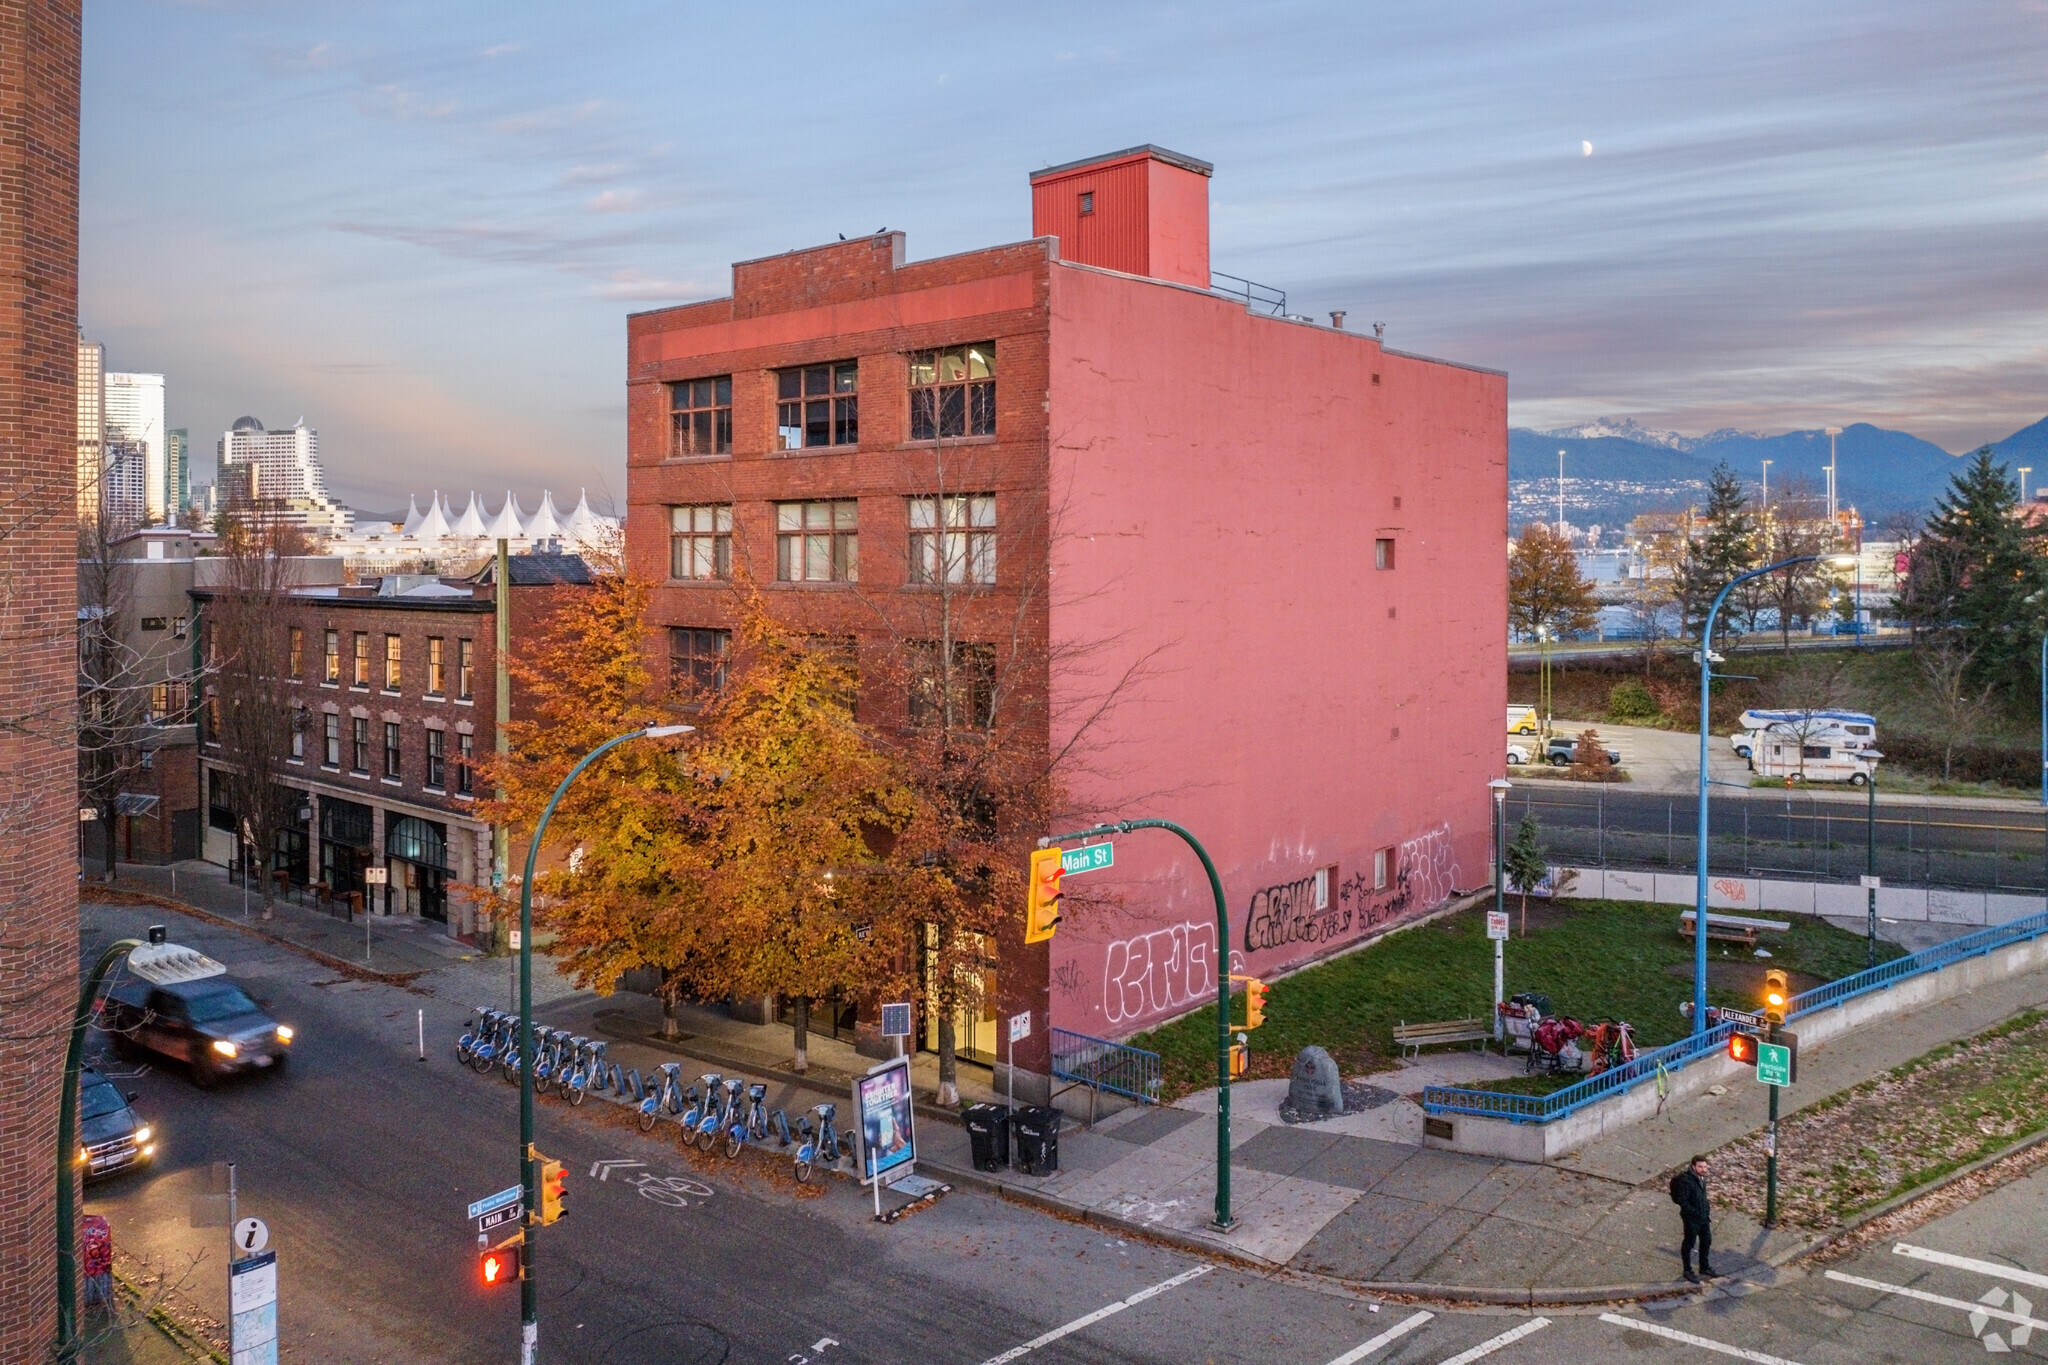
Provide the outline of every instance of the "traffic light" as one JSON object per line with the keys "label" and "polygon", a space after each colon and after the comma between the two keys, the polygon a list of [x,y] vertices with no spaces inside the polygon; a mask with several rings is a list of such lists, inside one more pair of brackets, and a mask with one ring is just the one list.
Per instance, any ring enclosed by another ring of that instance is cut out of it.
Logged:
{"label": "traffic light", "polygon": [[539,1157],[539,1223],[544,1226],[558,1221],[565,1213],[563,1202],[566,1185],[566,1174],[563,1163],[557,1160]]}
{"label": "traffic light", "polygon": [[1245,978],[1246,1014],[1245,1029],[1254,1029],[1262,1025],[1266,996],[1270,988],[1267,983],[1255,978]]}
{"label": "traffic light", "polygon": [[1758,1065],[1758,1046],[1759,1040],[1756,1035],[1735,1031],[1729,1034],[1727,1055],[1731,1059],[1751,1067]]}
{"label": "traffic light", "polygon": [[1228,1072],[1233,1080],[1242,1079],[1248,1074],[1249,1060],[1249,1046],[1243,1041],[1230,1044],[1228,1054]]}
{"label": "traffic light", "polygon": [[521,1246],[515,1241],[495,1247],[479,1250],[479,1272],[482,1285],[487,1288],[520,1279]]}
{"label": "traffic light", "polygon": [[1783,969],[1772,968],[1766,970],[1762,1012],[1766,1020],[1773,1025],[1781,1024],[1785,1021],[1787,1006],[1791,995],[1787,973]]}
{"label": "traffic light", "polygon": [[1063,874],[1062,850],[1055,847],[1035,850],[1030,857],[1027,914],[1024,942],[1028,944],[1049,941],[1054,935],[1056,925],[1060,922],[1061,882]]}

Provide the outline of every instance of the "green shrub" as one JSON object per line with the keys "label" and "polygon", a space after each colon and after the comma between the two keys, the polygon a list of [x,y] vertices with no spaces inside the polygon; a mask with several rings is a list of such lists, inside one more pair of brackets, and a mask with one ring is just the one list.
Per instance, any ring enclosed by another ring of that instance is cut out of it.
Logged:
{"label": "green shrub", "polygon": [[1654,720],[1660,715],[1660,709],[1656,700],[1644,684],[1632,679],[1616,683],[1609,693],[1607,705],[1607,718],[1614,723],[1630,723]]}

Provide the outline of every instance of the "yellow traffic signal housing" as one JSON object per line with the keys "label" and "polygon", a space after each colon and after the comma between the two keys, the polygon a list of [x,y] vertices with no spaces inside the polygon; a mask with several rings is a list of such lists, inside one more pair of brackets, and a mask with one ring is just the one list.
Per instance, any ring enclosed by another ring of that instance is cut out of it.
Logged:
{"label": "yellow traffic signal housing", "polygon": [[1247,1044],[1241,1042],[1229,1044],[1228,1067],[1230,1077],[1234,1080],[1242,1079],[1248,1074],[1249,1052]]}
{"label": "yellow traffic signal housing", "polygon": [[1791,994],[1788,975],[1783,969],[1773,968],[1766,970],[1762,1012],[1767,1021],[1774,1025],[1784,1023]]}
{"label": "yellow traffic signal housing", "polygon": [[552,1224],[565,1215],[564,1200],[566,1185],[566,1173],[562,1162],[542,1157],[540,1161],[539,1182],[539,1223],[544,1226]]}
{"label": "yellow traffic signal housing", "polygon": [[1061,883],[1063,875],[1062,849],[1054,847],[1034,851],[1030,857],[1027,915],[1024,942],[1028,944],[1049,941],[1060,921]]}
{"label": "yellow traffic signal housing", "polygon": [[1230,1024],[1232,1028],[1254,1029],[1262,1025],[1266,996],[1271,987],[1260,979],[1232,974],[1231,982],[1243,982],[1246,1005],[1246,1018],[1242,1024]]}

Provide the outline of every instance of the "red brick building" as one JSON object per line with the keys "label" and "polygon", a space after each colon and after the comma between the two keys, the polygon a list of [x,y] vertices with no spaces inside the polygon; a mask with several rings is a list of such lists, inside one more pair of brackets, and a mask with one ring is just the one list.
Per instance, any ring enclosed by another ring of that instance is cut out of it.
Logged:
{"label": "red brick building", "polygon": [[[486,793],[475,768],[496,744],[495,561],[470,580],[395,574],[367,582],[295,589],[283,669],[295,695],[298,723],[279,781],[304,795],[300,822],[283,832],[270,864],[298,888],[324,887],[331,898],[362,894],[373,913],[409,915],[444,924],[451,936],[476,937],[479,911],[464,887],[490,884],[493,828],[475,809]],[[511,637],[515,644],[536,639],[564,596],[591,583],[588,569],[577,555],[511,555]],[[199,783],[205,806],[204,858],[236,866],[241,822],[225,783],[214,780],[221,749],[206,734],[202,707]],[[389,870],[384,887],[367,886],[362,872],[372,866]],[[202,637],[209,588],[195,589]]]}
{"label": "red brick building", "polygon": [[1050,945],[1006,944],[981,1017],[959,1020],[964,1053],[994,1062],[996,1019],[1029,1008],[1038,1022],[1018,1054],[1020,1090],[1046,1071],[1049,1028],[1122,1038],[1212,1000],[1217,971],[1274,975],[1489,881],[1491,799],[1505,686],[1506,376],[1393,350],[1376,338],[1261,308],[1259,289],[1211,290],[1205,162],[1144,146],[1032,175],[1032,240],[913,263],[896,232],[735,264],[731,297],[639,314],[628,321],[629,556],[636,571],[662,582],[654,610],[677,674],[717,682],[733,620],[732,575],[745,571],[799,629],[855,641],[862,719],[885,727],[921,724],[916,660],[931,660],[935,598],[965,595],[945,631],[967,673],[1020,661],[1077,818],[1162,815],[1191,827],[1215,857],[1231,905],[1231,941],[1220,945],[1201,869],[1169,836],[1130,836]]}

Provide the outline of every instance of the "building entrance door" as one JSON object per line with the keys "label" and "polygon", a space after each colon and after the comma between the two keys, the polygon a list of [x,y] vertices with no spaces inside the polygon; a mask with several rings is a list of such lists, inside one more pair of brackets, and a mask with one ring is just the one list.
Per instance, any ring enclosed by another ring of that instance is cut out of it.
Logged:
{"label": "building entrance door", "polygon": [[[983,935],[971,935],[971,947],[966,956],[979,959],[983,965],[978,969],[959,967],[953,1025],[955,1058],[992,1067],[998,1062],[997,1016],[997,979],[991,951]],[[923,1022],[920,1050],[935,1053],[939,1050],[939,954],[937,950],[938,926],[928,924],[921,978],[925,1008],[919,1012]]]}
{"label": "building entrance door", "polygon": [[387,818],[386,859],[392,873],[387,888],[387,913],[405,913],[444,923],[447,919],[446,875],[447,870],[446,826],[411,816]]}

